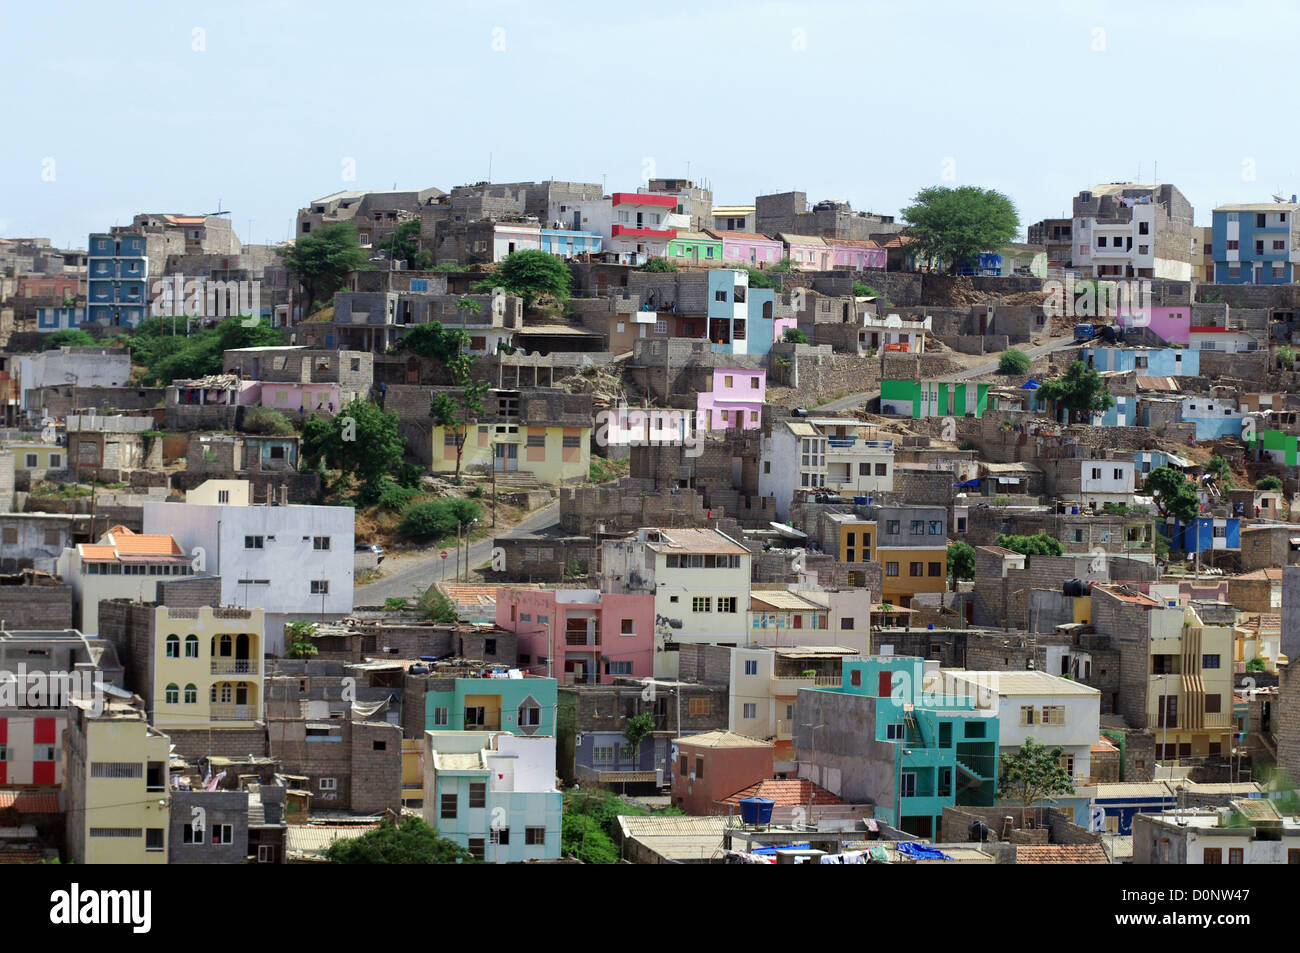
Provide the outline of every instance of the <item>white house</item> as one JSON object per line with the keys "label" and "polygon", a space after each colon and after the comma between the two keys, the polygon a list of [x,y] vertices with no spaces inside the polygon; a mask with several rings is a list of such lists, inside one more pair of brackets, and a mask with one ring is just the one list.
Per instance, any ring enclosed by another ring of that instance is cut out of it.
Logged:
{"label": "white house", "polygon": [[1029,738],[1041,745],[1063,748],[1063,765],[1079,785],[1091,776],[1090,752],[1099,737],[1100,691],[1075,681],[1041,671],[977,671],[945,670],[941,672],[944,693],[971,697],[978,708],[996,711],[1000,726],[999,747],[1005,753],[1015,753]]}
{"label": "white house", "polygon": [[770,436],[762,437],[760,445],[759,495],[774,498],[777,517],[785,520],[796,490],[828,490],[851,496],[861,496],[892,491],[894,484],[894,441],[868,436],[872,429],[853,418],[794,418],[773,423]]}
{"label": "white house", "polygon": [[[130,353],[126,349],[102,347],[64,347],[21,357],[18,361],[18,374],[22,391],[22,409],[29,411],[29,394],[45,386],[100,387],[113,387],[126,386],[130,378]],[[28,419],[31,424],[40,423],[34,419]]]}
{"label": "white house", "polygon": [[1078,461],[1079,471],[1079,496],[1083,503],[1131,502],[1137,487],[1135,462],[1131,460],[1082,459]]}
{"label": "white house", "polygon": [[228,506],[146,501],[143,518],[145,533],[170,535],[196,560],[195,571],[221,576],[221,604],[265,610],[268,653],[283,653],[283,623],[297,620],[324,621],[345,615],[353,609],[355,511],[348,507],[295,505]]}
{"label": "white house", "polygon": [[678,649],[681,644],[743,644],[747,639],[746,622],[750,599],[751,551],[715,529],[674,529],[641,528],[634,539],[604,542],[602,552],[602,592],[653,592],[655,596],[655,677],[678,677]]}
{"label": "white house", "polygon": [[157,600],[157,583],[173,578],[193,575],[192,559],[169,534],[137,534],[123,526],[113,526],[94,544],[80,544],[64,549],[56,564],[56,572],[72,590],[75,626],[85,635],[97,635],[99,602],[105,599],[126,599],[148,602]]}

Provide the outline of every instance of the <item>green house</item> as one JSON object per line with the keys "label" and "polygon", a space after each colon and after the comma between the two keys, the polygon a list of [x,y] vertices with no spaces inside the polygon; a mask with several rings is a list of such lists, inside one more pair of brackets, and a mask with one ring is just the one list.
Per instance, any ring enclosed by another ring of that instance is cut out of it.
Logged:
{"label": "green house", "polygon": [[482,678],[462,677],[433,679],[425,696],[426,729],[432,731],[466,730],[481,731],[502,731],[518,735],[554,735],[557,698],[557,681],[553,678],[527,676],[522,678]]}
{"label": "green house", "polygon": [[699,263],[704,264],[722,261],[722,241],[701,232],[679,231],[674,239],[669,240],[667,254],[669,259],[679,263]]}
{"label": "green house", "polygon": [[982,417],[988,406],[989,385],[954,381],[883,380],[881,386],[880,408],[882,413],[916,418],[958,416]]}

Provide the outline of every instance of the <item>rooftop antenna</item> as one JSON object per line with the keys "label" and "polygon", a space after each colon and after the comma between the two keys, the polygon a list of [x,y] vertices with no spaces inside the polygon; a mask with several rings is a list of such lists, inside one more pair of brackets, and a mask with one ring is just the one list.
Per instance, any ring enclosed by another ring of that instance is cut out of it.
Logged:
{"label": "rooftop antenna", "polygon": [[492,176],[492,169],[493,155],[490,151],[489,156],[489,167],[487,180],[490,184]]}

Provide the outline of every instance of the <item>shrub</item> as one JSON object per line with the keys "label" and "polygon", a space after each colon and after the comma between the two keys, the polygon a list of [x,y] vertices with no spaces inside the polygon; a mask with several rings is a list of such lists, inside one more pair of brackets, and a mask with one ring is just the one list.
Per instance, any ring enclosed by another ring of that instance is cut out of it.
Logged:
{"label": "shrub", "polygon": [[390,597],[385,600],[383,607],[385,611],[402,611],[409,607],[408,600],[401,597]]}
{"label": "shrub", "polygon": [[808,344],[809,340],[804,332],[797,328],[790,327],[785,329],[783,336],[784,343],[804,344]]}
{"label": "shrub", "polygon": [[296,430],[288,418],[280,411],[265,407],[250,407],[245,410],[242,421],[242,428],[244,432],[253,434],[286,436],[295,434]]}
{"label": "shrub", "polygon": [[1031,359],[1025,352],[1015,349],[1009,349],[1002,352],[999,358],[998,373],[1009,375],[1021,375],[1027,372],[1032,363]]}
{"label": "shrub", "polygon": [[413,504],[405,512],[398,529],[405,537],[417,540],[427,540],[454,534],[457,530],[458,525],[467,524],[481,515],[481,507],[475,501],[462,499],[449,499]]}
{"label": "shrub", "polygon": [[1281,491],[1283,487],[1282,482],[1277,476],[1271,475],[1266,475],[1257,480],[1256,487],[1259,490]]}

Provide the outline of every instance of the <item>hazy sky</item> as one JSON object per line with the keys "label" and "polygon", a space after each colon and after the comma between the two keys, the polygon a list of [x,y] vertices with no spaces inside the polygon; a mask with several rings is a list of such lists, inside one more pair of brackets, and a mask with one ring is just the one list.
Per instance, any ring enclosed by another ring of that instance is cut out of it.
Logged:
{"label": "hazy sky", "polygon": [[634,190],[649,173],[706,180],[719,204],[750,203],[756,194],[799,189],[811,200],[848,199],[855,209],[894,214],[928,184],[972,184],[1004,190],[1016,201],[1023,224],[1069,212],[1071,196],[1092,183],[1160,177],[1186,193],[1203,225],[1214,205],[1300,192],[1298,136],[1288,110],[1300,9],[1289,3],[706,2],[687,3],[459,2],[58,3],[0,2],[0,63],[4,65],[6,114],[0,151],[0,236],[47,236],[62,246],[85,247],[88,233],[127,223],[138,211],[200,213],[227,208],[243,241],[266,242],[290,238],[297,208],[339,189],[454,187],[490,177],[495,181],[562,179],[606,183],[607,190]]}

